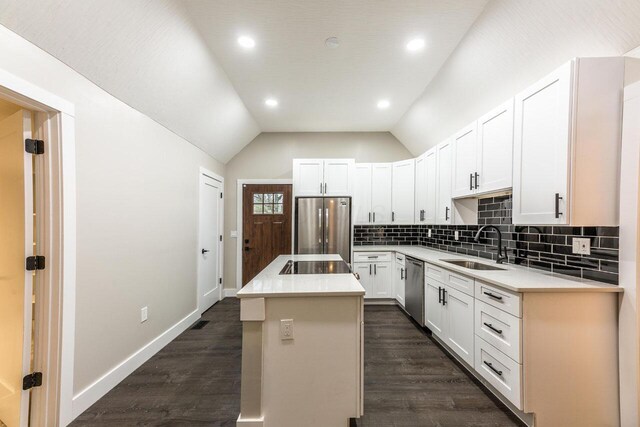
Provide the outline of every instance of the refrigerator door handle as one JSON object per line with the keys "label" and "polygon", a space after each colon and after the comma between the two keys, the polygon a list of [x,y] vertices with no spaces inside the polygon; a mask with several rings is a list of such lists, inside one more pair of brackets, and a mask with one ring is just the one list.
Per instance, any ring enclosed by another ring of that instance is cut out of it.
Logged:
{"label": "refrigerator door handle", "polygon": [[[325,208],[325,226],[328,231],[329,229],[329,209],[327,208]],[[329,237],[328,233],[329,232],[325,233],[325,243],[328,244],[329,242]],[[325,246],[325,251],[323,252],[327,253],[327,249]]]}

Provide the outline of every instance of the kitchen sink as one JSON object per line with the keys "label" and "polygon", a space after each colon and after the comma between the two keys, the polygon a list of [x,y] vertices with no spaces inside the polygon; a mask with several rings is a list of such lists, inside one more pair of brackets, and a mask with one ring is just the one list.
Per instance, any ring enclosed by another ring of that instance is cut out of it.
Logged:
{"label": "kitchen sink", "polygon": [[504,268],[500,268],[495,266],[489,265],[482,263],[473,261],[461,260],[440,260],[442,261],[459,266],[465,268],[476,270],[505,270]]}

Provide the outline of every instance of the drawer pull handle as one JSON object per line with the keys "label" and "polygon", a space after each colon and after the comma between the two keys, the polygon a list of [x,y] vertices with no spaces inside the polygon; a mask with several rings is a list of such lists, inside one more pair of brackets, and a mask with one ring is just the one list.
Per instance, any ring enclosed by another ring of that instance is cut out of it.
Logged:
{"label": "drawer pull handle", "polygon": [[502,298],[504,297],[496,295],[490,292],[484,292],[484,294],[490,297],[500,301],[504,299]]}
{"label": "drawer pull handle", "polygon": [[438,287],[439,291],[439,298],[438,303],[441,304],[442,302],[442,290],[444,290],[440,287]]}
{"label": "drawer pull handle", "polygon": [[486,361],[482,362],[489,367],[493,372],[500,376],[502,376],[503,372],[493,367],[492,363]]}
{"label": "drawer pull handle", "polygon": [[493,325],[485,322],[483,324],[490,329],[498,334],[502,334],[503,331],[492,326]]}
{"label": "drawer pull handle", "polygon": [[366,258],[371,259],[376,259],[379,257],[377,256],[369,256]]}

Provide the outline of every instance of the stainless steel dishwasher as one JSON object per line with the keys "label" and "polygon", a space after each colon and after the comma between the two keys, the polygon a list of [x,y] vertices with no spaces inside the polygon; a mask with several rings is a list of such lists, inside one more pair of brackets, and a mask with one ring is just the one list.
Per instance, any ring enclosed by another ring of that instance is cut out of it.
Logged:
{"label": "stainless steel dishwasher", "polygon": [[412,318],[422,326],[424,326],[424,292],[425,288],[424,283],[424,263],[421,261],[407,256],[405,263],[406,272],[405,301],[405,309]]}

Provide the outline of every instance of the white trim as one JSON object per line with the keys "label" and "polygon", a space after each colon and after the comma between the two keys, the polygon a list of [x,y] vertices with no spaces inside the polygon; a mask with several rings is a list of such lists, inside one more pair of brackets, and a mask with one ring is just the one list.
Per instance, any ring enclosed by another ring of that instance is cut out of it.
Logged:
{"label": "white trim", "polygon": [[[217,271],[218,275],[217,280],[223,279],[224,267],[224,202],[225,182],[223,177],[206,168],[201,166],[199,169],[198,182],[198,208],[196,209],[198,217],[196,222],[197,226],[197,240],[196,257],[200,250],[200,206],[201,190],[203,183],[202,177],[203,175],[220,183],[220,189],[222,197],[219,204],[218,211],[218,231],[223,237],[222,241],[218,241],[218,266]],[[200,263],[198,260],[197,265],[198,272],[196,272],[198,280],[196,288],[197,296],[196,302],[197,306],[196,309],[200,310],[200,297],[199,269]],[[218,302],[224,298],[224,279],[219,285],[219,289]]]}
{"label": "white trim", "polygon": [[244,184],[293,184],[293,179],[237,179],[237,194],[236,201],[237,205],[236,212],[236,226],[237,230],[236,245],[236,290],[240,290],[242,287],[242,243],[243,212],[242,193]]}
{"label": "white trim", "polygon": [[187,329],[201,317],[196,309],[177,323],[160,335],[130,356],[93,383],[73,397],[73,418],[77,417],[108,392],[153,356]]}
{"label": "white trim", "polygon": [[[45,221],[46,226],[41,231],[45,237],[45,251],[51,254],[42,282],[51,292],[50,308],[59,316],[48,323],[49,355],[59,356],[58,387],[49,387],[49,391],[58,391],[57,396],[48,396],[46,400],[49,406],[45,409],[47,414],[58,413],[57,417],[47,418],[54,425],[66,425],[72,421],[73,368],[74,364],[76,261],[76,213],[75,118],[75,108],[73,104],[14,75],[0,69],[0,95],[28,109],[48,113],[47,123],[50,134],[47,142],[48,152],[44,155],[47,160],[45,171],[47,184],[44,188],[44,196],[49,204],[46,208]],[[55,373],[49,372],[49,380],[55,381]]]}
{"label": "white trim", "polygon": [[237,291],[239,290],[235,289],[223,289],[224,297],[224,298],[231,297],[236,297]]}

